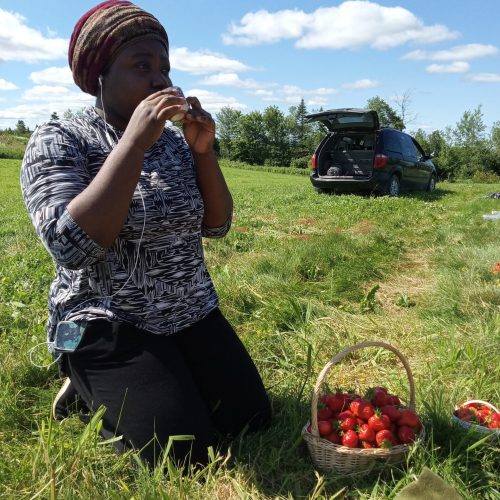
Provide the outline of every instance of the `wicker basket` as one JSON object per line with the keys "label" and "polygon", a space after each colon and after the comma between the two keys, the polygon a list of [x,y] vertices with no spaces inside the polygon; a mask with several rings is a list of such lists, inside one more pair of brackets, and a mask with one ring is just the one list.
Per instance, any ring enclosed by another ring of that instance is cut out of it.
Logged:
{"label": "wicker basket", "polygon": [[[329,370],[337,363],[354,351],[370,347],[382,347],[394,353],[403,364],[409,381],[410,395],[409,408],[415,411],[415,390],[414,381],[410,367],[405,357],[394,347],[386,343],[378,341],[367,341],[347,348],[339,353],[327,363],[319,375],[315,385],[311,403],[311,432],[307,430],[309,422],[303,428],[302,435],[305,440],[315,467],[319,470],[326,471],[333,471],[344,474],[367,472],[386,464],[397,464],[405,462],[410,446],[405,444],[395,445],[391,449],[379,448],[363,449],[340,446],[320,437],[318,429],[317,416],[317,407],[321,389]],[[420,437],[424,436],[422,431]]]}
{"label": "wicker basket", "polygon": [[[468,431],[477,432],[478,434],[489,435],[491,441],[498,439],[500,439],[500,429],[491,429],[482,425],[478,424],[474,422],[469,422],[459,419],[456,415],[452,414],[452,422],[458,425],[464,429]],[[481,400],[471,400],[463,403],[462,406],[472,403],[477,403],[485,405],[492,409],[494,411],[498,413],[499,411],[495,406],[488,402]],[[455,410],[459,409],[459,405],[455,406]]]}

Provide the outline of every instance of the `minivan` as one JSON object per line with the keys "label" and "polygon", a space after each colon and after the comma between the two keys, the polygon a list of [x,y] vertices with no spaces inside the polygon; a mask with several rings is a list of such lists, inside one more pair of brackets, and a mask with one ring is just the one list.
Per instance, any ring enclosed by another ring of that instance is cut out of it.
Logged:
{"label": "minivan", "polygon": [[412,136],[392,128],[380,127],[377,113],[373,110],[350,108],[329,110],[307,115],[306,122],[319,121],[328,129],[327,135],[323,138],[312,157],[312,171],[310,177],[311,182],[318,192],[346,192],[361,191],[376,192],[393,196],[397,196],[404,191],[424,190],[431,191],[435,189],[437,176],[435,167],[431,159]]}

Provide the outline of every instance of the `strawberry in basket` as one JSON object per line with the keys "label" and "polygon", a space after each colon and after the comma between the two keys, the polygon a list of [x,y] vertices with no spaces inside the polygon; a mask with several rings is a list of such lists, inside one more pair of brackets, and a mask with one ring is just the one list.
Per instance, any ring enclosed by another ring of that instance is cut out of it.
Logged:
{"label": "strawberry in basket", "polygon": [[[404,463],[409,455],[409,444],[423,436],[423,429],[419,418],[415,413],[415,384],[409,363],[400,351],[389,344],[379,341],[365,341],[344,349],[333,357],[323,368],[318,376],[311,400],[311,417],[302,430],[302,436],[306,443],[315,467],[319,470],[329,471],[334,470],[339,474],[369,472],[380,467]],[[409,386],[409,408],[402,406],[400,398],[383,387],[373,387],[364,396],[340,390],[334,393],[320,393],[324,383],[331,368],[355,351],[373,347],[390,351],[399,359],[405,370]]]}
{"label": "strawberry in basket", "polygon": [[453,415],[461,421],[477,425],[489,429],[500,429],[500,413],[492,404],[478,400],[473,400],[457,405]]}
{"label": "strawberry in basket", "polygon": [[[375,387],[368,390],[364,397],[351,393],[344,393],[340,392],[323,394],[320,399],[317,415],[318,430],[321,437],[333,443],[351,448],[389,448],[401,444],[409,444],[415,441],[422,427],[420,419],[413,410],[402,407],[398,396],[390,393],[384,387]],[[311,433],[311,425],[306,429]]]}

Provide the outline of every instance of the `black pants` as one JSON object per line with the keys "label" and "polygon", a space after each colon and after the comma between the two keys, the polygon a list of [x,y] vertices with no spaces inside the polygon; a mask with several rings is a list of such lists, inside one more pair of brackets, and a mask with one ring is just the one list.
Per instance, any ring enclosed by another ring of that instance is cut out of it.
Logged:
{"label": "black pants", "polygon": [[90,409],[95,410],[102,404],[107,408],[103,418],[103,436],[123,435],[124,440],[116,445],[122,450],[131,447],[139,451],[142,458],[151,465],[155,464],[171,435],[195,435],[193,441],[176,441],[172,450],[176,460],[182,461],[189,456],[191,463],[207,463],[207,446],[218,447],[221,436],[236,435],[248,425],[250,432],[266,425],[270,419],[270,404],[260,377],[244,346],[220,311],[216,309],[198,323],[178,333],[167,336],[155,335],[127,324],[102,320],[91,321],[78,348],[74,353],[65,355],[65,369],[77,391]]}

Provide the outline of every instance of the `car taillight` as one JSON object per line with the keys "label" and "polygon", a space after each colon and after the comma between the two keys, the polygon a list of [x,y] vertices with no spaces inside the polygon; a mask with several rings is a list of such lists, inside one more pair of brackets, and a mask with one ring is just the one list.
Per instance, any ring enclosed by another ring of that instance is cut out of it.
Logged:
{"label": "car taillight", "polygon": [[312,170],[316,170],[317,162],[316,154],[313,154],[311,160],[311,166]]}
{"label": "car taillight", "polygon": [[383,154],[377,154],[374,159],[373,168],[376,169],[380,169],[385,167],[389,159],[389,157]]}

